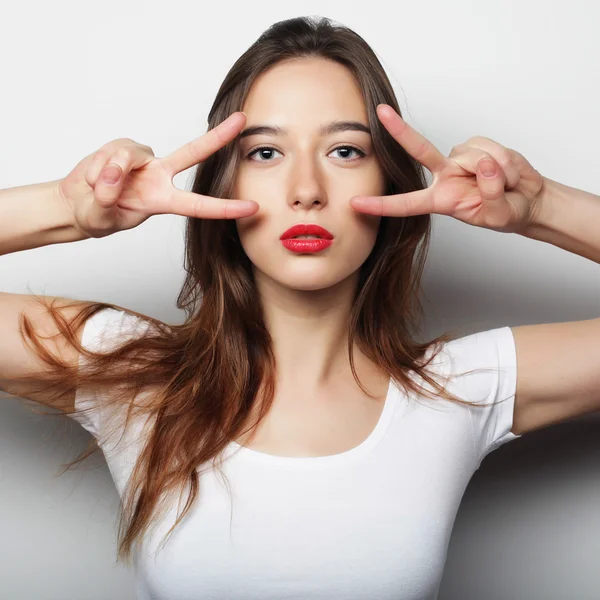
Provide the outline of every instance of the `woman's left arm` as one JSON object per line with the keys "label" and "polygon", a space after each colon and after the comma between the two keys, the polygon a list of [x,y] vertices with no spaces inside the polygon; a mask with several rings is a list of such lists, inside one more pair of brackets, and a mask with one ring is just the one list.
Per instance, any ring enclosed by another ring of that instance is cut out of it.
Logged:
{"label": "woman's left arm", "polygon": [[[521,154],[488,138],[477,136],[453,148],[446,158],[432,143],[413,129],[388,105],[378,105],[377,112],[379,119],[404,150],[433,174],[433,183],[424,190],[376,197],[357,196],[350,199],[351,206],[358,211],[382,216],[403,217],[431,213],[447,215],[471,225],[507,233],[515,233],[555,245],[600,264],[600,197],[559,183],[542,176]],[[600,410],[600,317],[588,320],[511,327],[516,347],[517,374],[512,433],[521,434]]]}

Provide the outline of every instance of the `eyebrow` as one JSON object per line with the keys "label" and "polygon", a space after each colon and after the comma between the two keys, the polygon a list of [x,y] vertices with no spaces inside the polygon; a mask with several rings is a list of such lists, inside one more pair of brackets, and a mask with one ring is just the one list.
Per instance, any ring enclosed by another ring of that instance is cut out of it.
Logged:
{"label": "eyebrow", "polygon": [[[371,131],[368,126],[356,121],[335,121],[325,124],[320,127],[319,132],[322,136],[345,131],[359,131],[367,133],[371,136]],[[256,125],[247,128],[239,133],[239,138],[244,138],[248,136],[260,134],[275,135],[286,135],[288,130],[278,126]]]}

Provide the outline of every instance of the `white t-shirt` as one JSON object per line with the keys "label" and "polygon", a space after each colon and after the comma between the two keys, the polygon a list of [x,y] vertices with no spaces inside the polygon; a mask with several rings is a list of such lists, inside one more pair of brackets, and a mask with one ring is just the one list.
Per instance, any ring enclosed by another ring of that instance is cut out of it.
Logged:
{"label": "white t-shirt", "polygon": [[[453,524],[463,493],[483,458],[497,447],[518,437],[511,430],[516,384],[516,351],[510,326],[469,335],[447,344],[431,366],[445,374],[485,367],[492,369],[456,378],[447,389],[471,401],[487,403],[503,398],[508,399],[491,407],[475,408],[442,400],[409,397],[391,381],[383,410],[375,429],[361,444],[341,454],[319,457],[283,457],[266,454],[230,443],[223,467],[230,491],[217,470],[200,473],[199,498],[189,514],[175,529],[165,546],[154,553],[177,517],[177,502],[144,539],[141,550],[134,555],[137,598],[143,600],[435,600],[438,592]],[[105,308],[86,323],[82,344],[93,349],[109,349],[111,341],[146,329],[147,322],[123,312]],[[120,497],[134,464],[137,447],[145,429],[135,422],[120,440],[99,442]],[[75,405],[97,407],[78,422],[99,440],[107,421],[100,394],[79,388]],[[184,494],[179,511],[188,497]]]}

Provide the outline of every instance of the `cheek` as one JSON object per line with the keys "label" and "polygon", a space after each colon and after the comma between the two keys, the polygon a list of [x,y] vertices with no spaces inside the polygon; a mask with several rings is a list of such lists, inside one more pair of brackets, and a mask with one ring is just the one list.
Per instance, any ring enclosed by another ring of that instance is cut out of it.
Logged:
{"label": "cheek", "polygon": [[367,215],[359,212],[352,220],[352,226],[348,228],[345,238],[345,246],[344,253],[348,261],[352,263],[354,269],[359,268],[366,260],[371,253],[375,245],[377,238],[381,222],[381,216]]}
{"label": "cheek", "polygon": [[369,218],[363,221],[360,226],[360,232],[355,237],[356,243],[358,250],[362,256],[363,262],[371,252],[375,244],[378,234],[381,218],[382,217],[375,217],[369,214]]}
{"label": "cheek", "polygon": [[255,257],[268,251],[269,243],[272,251],[272,239],[275,233],[269,230],[266,216],[258,214],[235,220],[236,228],[240,242],[245,252],[251,260]]}
{"label": "cheek", "polygon": [[359,212],[354,210],[351,206],[348,206],[347,222],[349,223],[349,234],[351,230],[353,236],[355,236],[357,240],[363,240],[367,243],[374,243],[378,233],[382,217],[377,215],[373,215]]}

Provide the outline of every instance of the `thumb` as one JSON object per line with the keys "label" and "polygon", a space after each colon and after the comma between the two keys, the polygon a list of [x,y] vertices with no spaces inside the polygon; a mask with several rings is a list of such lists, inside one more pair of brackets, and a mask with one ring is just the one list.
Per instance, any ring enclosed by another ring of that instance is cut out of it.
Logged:
{"label": "thumb", "polygon": [[102,170],[99,176],[94,189],[94,201],[90,207],[88,215],[88,221],[95,229],[102,230],[111,230],[115,225],[117,219],[118,207],[117,202],[121,194],[124,178],[122,167],[114,163],[108,163]]}
{"label": "thumb", "polygon": [[504,199],[505,191],[506,177],[503,170],[497,162],[492,157],[487,157],[480,160],[477,165],[476,176],[478,186],[483,202],[493,202]]}

